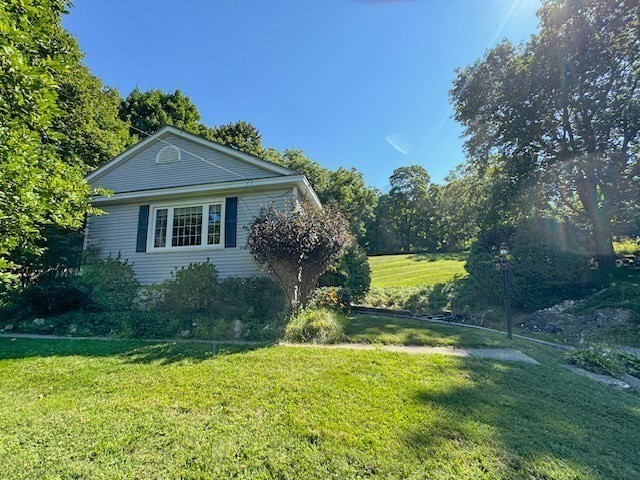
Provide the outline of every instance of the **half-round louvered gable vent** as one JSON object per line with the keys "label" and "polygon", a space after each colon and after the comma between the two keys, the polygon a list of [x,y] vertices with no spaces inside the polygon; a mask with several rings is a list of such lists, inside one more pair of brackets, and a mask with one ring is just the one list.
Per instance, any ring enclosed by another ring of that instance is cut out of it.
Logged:
{"label": "half-round louvered gable vent", "polygon": [[181,155],[180,151],[177,147],[171,146],[164,146],[158,153],[156,159],[156,164],[161,164],[176,163],[181,160]]}

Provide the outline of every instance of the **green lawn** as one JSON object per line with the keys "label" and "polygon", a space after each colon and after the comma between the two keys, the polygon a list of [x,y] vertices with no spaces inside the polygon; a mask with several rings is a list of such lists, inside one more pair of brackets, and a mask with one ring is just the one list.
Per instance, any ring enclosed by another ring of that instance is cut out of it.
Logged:
{"label": "green lawn", "polygon": [[369,257],[369,262],[372,272],[372,287],[416,287],[429,286],[449,281],[458,275],[463,276],[467,274],[464,268],[467,254],[433,254],[422,253],[418,254],[405,254],[374,256]]}
{"label": "green lawn", "polygon": [[[497,348],[512,347],[513,343],[508,340],[505,335],[499,335],[478,329],[464,328],[449,325],[429,323],[420,320],[386,317],[380,316],[358,315],[350,318],[345,330],[347,341],[355,343],[371,343],[405,345],[443,346],[462,347],[493,347]],[[525,342],[524,347],[530,346]]]}
{"label": "green lawn", "polygon": [[[130,341],[0,339],[0,479],[61,478],[92,479],[175,478],[297,478],[564,479],[640,479],[640,397],[619,392],[573,374],[545,359],[546,349],[537,345],[531,353],[546,364],[541,366],[438,355],[409,355],[400,353],[280,347],[214,349],[206,344],[153,344]],[[453,331],[422,332],[424,336],[452,338]]]}

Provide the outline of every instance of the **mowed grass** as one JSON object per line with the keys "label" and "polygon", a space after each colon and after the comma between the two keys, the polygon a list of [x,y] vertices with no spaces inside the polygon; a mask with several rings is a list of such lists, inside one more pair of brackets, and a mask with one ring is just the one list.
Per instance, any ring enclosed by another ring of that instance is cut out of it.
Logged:
{"label": "mowed grass", "polygon": [[467,255],[463,253],[453,254],[440,254],[419,253],[415,254],[405,254],[372,256],[368,258],[372,273],[372,287],[423,287],[447,282],[458,276],[466,276],[464,266]]}
{"label": "mowed grass", "polygon": [[622,393],[575,375],[551,362],[541,366],[438,355],[412,355],[379,351],[356,351],[272,346],[218,349],[206,344],[157,344],[123,341],[0,339],[0,479],[60,478],[91,479],[175,478],[190,479],[222,478],[301,479],[333,478],[528,479],[640,479],[640,397]]}
{"label": "mowed grass", "polygon": [[422,320],[369,315],[357,315],[350,318],[345,328],[346,340],[353,343],[362,343],[428,346],[472,347],[510,348],[514,345],[503,335],[472,328],[463,328],[444,324],[428,323]]}

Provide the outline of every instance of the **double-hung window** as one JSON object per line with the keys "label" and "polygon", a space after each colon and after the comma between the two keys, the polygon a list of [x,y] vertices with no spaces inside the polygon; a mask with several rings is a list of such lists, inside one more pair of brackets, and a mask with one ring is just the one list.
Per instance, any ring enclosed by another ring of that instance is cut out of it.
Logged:
{"label": "double-hung window", "polygon": [[158,205],[153,208],[153,222],[151,230],[153,234],[150,240],[151,250],[170,250],[176,248],[201,247],[208,247],[212,248],[222,246],[224,224],[223,211],[223,200],[201,203],[170,206],[171,205]]}

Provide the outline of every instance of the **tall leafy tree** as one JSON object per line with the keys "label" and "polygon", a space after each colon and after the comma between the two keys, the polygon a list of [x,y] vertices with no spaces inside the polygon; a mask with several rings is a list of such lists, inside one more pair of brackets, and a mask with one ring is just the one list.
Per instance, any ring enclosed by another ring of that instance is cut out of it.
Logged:
{"label": "tall leafy tree", "polygon": [[60,155],[65,162],[84,166],[85,173],[106,163],[121,152],[132,143],[127,124],[119,118],[121,98],[116,90],[104,86],[99,78],[91,74],[87,67],[82,64],[82,56],[74,38],[63,32],[63,41],[68,42],[67,61],[74,61],[75,67],[55,74],[55,80],[58,85],[58,100],[59,112],[53,123],[53,129],[60,134],[55,142]]}
{"label": "tall leafy tree", "polygon": [[342,212],[349,222],[351,231],[360,245],[365,244],[366,226],[372,218],[377,202],[377,196],[376,191],[366,185],[362,173],[353,168],[349,169],[340,167],[336,170],[330,172],[327,184],[321,193],[321,195],[325,202],[332,204]]}
{"label": "tall leafy tree", "polygon": [[390,207],[391,199],[387,193],[381,193],[378,197],[376,206],[374,210],[373,214],[366,227],[366,248],[369,253],[394,253],[400,251],[401,247],[389,220],[390,216]]}
{"label": "tall leafy tree", "polygon": [[402,250],[406,252],[423,248],[435,248],[430,233],[433,215],[432,206],[432,201],[430,197],[430,177],[427,171],[420,165],[396,168],[389,179],[390,185],[388,204],[388,217],[389,227],[398,240]]}
{"label": "tall leafy tree", "polygon": [[262,145],[261,135],[256,127],[246,121],[240,121],[213,127],[209,127],[202,123],[199,110],[189,97],[179,90],[170,93],[166,93],[158,89],[143,91],[135,88],[120,105],[120,118],[131,125],[130,134],[141,139],[145,137],[145,133],[153,133],[166,125],[174,126],[243,152],[262,157],[265,151]]}
{"label": "tall leafy tree", "polygon": [[517,47],[505,41],[488,52],[475,64],[459,72],[451,92],[456,118],[464,127],[467,152],[471,162],[481,165],[493,158],[498,158],[504,178],[510,179],[511,187],[506,194],[517,198],[524,185],[531,185],[531,179],[568,207],[582,210],[592,229],[597,257],[602,265],[613,262],[612,235],[614,220],[640,208],[637,187],[640,174],[638,147],[640,140],[640,8],[638,0],[546,0],[539,12],[540,29],[529,42]]}
{"label": "tall leafy tree", "polygon": [[257,128],[250,123],[243,121],[225,124],[210,128],[204,128],[202,134],[209,139],[243,152],[259,157],[263,157],[265,150],[262,144],[262,138],[260,133]]}
{"label": "tall leafy tree", "polygon": [[62,136],[54,127],[57,116],[61,114],[58,104],[58,79],[76,66],[74,56],[68,55],[69,43],[54,41],[65,36],[59,19],[65,10],[66,2],[59,0],[7,0],[0,3],[0,123],[0,277],[8,279],[8,268],[12,267],[11,256],[16,250],[37,252],[43,226],[50,225],[79,227],[88,209],[89,190],[83,178],[84,168],[72,162],[64,162],[56,143]]}
{"label": "tall leafy tree", "polygon": [[139,138],[144,138],[146,133],[153,133],[166,125],[171,125],[193,133],[201,133],[200,113],[195,105],[188,96],[177,90],[172,93],[166,93],[158,89],[153,89],[143,92],[136,87],[121,104],[120,113],[121,119],[131,125],[130,135]]}
{"label": "tall leafy tree", "polygon": [[[321,166],[316,162],[307,157],[302,150],[296,149],[286,149],[281,156],[275,149],[270,149],[266,158],[273,162],[305,175],[309,180],[313,186],[315,191],[321,196],[327,187],[329,180],[329,170]],[[322,195],[320,200],[325,201]]]}

